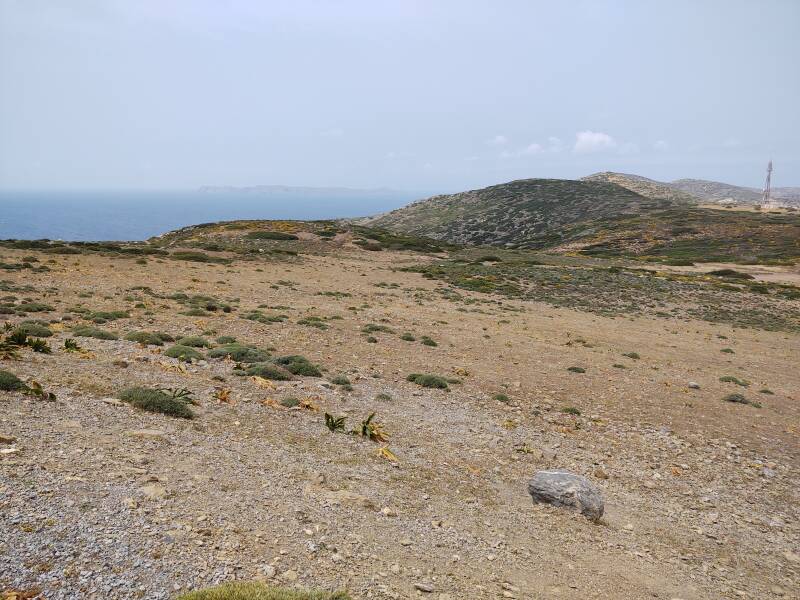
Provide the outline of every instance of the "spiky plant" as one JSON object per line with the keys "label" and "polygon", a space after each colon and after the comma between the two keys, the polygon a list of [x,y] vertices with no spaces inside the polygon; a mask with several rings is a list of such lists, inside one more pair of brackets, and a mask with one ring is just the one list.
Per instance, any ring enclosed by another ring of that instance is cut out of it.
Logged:
{"label": "spiky plant", "polygon": [[336,417],[326,412],[325,415],[325,424],[328,429],[334,433],[337,431],[344,430],[346,417]]}

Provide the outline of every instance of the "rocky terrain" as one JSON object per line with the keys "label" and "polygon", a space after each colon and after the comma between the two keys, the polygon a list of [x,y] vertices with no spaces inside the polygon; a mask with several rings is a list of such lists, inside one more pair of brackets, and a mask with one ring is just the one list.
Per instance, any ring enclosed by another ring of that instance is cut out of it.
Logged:
{"label": "rocky terrain", "polygon": [[[291,587],[343,589],[354,599],[765,599],[800,597],[799,454],[800,271],[797,266],[666,266],[614,258],[546,255],[524,250],[473,249],[344,223],[237,222],[187,228],[142,244],[3,243],[0,247],[0,372],[0,435],[0,593],[9,598],[170,598],[211,584],[243,580]],[[535,473],[560,469],[582,476],[604,497],[604,515],[597,521],[562,507],[533,503],[528,488]],[[644,203],[625,189],[607,200]],[[159,390],[149,403],[131,388]]]}
{"label": "rocky terrain", "polygon": [[657,181],[644,177],[636,175],[611,172],[600,172],[581,178],[582,181],[595,181],[613,183],[646,197],[654,199],[662,199],[687,204],[695,204],[701,201],[698,197],[676,188],[670,184]]}

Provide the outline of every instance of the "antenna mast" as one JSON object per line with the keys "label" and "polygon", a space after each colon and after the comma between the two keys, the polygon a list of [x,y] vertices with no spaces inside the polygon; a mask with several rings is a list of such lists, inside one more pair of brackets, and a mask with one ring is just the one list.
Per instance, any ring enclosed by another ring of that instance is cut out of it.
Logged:
{"label": "antenna mast", "polygon": [[769,205],[771,201],[770,202],[771,190],[771,174],[773,169],[772,160],[770,160],[768,164],[767,170],[767,174],[765,183],[763,191],[762,205]]}

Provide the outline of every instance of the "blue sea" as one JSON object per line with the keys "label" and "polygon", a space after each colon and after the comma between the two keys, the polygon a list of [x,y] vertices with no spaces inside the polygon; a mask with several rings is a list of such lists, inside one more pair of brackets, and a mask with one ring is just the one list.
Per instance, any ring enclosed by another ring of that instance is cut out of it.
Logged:
{"label": "blue sea", "polygon": [[374,192],[340,190],[335,193],[315,194],[311,192],[261,193],[237,191],[93,192],[22,192],[0,191],[0,239],[47,239],[71,241],[89,241],[142,240],[181,227],[200,223],[240,219],[294,219],[307,220],[366,216],[398,208],[416,199],[424,197],[423,193],[378,190]]}

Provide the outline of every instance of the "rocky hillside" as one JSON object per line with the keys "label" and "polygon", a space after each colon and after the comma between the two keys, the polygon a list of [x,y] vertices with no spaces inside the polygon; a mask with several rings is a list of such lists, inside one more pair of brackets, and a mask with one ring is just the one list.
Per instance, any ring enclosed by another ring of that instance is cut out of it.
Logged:
{"label": "rocky hillside", "polygon": [[669,200],[646,197],[617,184],[603,181],[580,181],[549,179],[526,179],[455,194],[435,196],[391,212],[364,220],[363,224],[459,243],[528,247],[545,247],[552,235],[565,227],[606,219],[613,219],[671,207],[675,203]]}
{"label": "rocky hillside", "polygon": [[700,202],[697,196],[677,188],[668,183],[661,182],[644,177],[636,175],[612,172],[600,172],[581,178],[582,181],[614,183],[648,198],[655,199],[662,199],[689,204]]}
{"label": "rocky hillside", "polygon": [[707,201],[716,201],[728,198],[731,198],[739,202],[751,204],[756,204],[760,202],[762,194],[759,190],[752,188],[737,186],[720,182],[697,179],[681,179],[668,183],[671,187]]}

